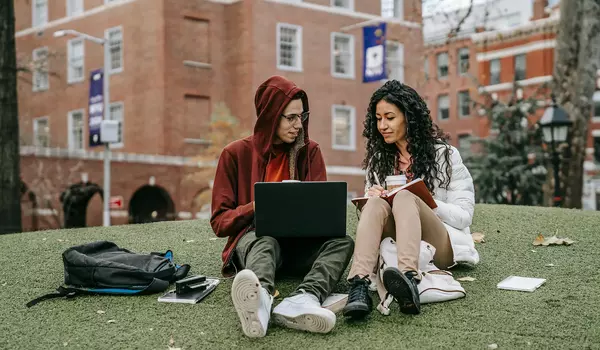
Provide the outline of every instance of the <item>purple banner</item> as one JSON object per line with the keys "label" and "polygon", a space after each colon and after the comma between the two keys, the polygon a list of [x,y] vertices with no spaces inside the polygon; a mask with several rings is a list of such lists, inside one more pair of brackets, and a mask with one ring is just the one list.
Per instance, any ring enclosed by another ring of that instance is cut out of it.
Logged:
{"label": "purple banner", "polygon": [[88,118],[89,140],[89,147],[93,147],[102,145],[100,134],[100,130],[103,117],[104,102],[103,95],[103,69],[97,69],[99,70],[92,71],[90,77],[90,88]]}
{"label": "purple banner", "polygon": [[363,28],[364,49],[363,60],[363,83],[372,82],[387,79],[386,62],[386,49],[385,45],[386,35],[386,23],[382,23],[376,26],[368,26]]}

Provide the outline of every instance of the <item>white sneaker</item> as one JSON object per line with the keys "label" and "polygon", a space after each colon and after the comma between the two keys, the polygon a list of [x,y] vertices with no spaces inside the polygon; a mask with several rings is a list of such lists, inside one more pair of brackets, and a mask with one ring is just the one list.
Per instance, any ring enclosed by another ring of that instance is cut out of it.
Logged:
{"label": "white sneaker", "polygon": [[308,293],[302,293],[295,296],[286,298],[276,306],[273,312],[274,320],[277,324],[291,328],[310,332],[321,333],[328,333],[334,328],[336,321],[336,315],[331,311],[322,307],[318,299],[315,295]]}
{"label": "white sneaker", "polygon": [[249,337],[265,337],[268,326],[273,298],[266,289],[261,286],[257,276],[250,270],[246,269],[239,272],[233,281],[231,293],[233,303],[241,322],[244,334]]}

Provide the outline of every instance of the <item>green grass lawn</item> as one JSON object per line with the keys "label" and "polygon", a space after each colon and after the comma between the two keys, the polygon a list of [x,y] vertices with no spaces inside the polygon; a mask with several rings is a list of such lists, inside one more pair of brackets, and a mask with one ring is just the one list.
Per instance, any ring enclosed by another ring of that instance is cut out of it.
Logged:
{"label": "green grass lawn", "polygon": [[[0,236],[0,348],[11,349],[114,349],[118,348],[167,349],[171,337],[181,349],[246,348],[298,349],[310,347],[316,349],[418,348],[487,349],[491,343],[502,349],[577,349],[600,348],[600,275],[597,265],[600,248],[600,213],[541,208],[478,205],[472,230],[485,233],[486,243],[477,245],[482,261],[473,269],[463,267],[453,270],[456,277],[471,276],[475,281],[462,283],[467,292],[466,298],[451,302],[424,305],[420,316],[402,315],[396,306],[390,316],[382,316],[375,309],[368,323],[348,324],[340,315],[333,333],[326,335],[317,335],[271,326],[263,339],[245,339],[230,300],[231,279],[224,280],[208,298],[196,305],[158,303],[156,295],[127,297],[109,296],[84,296],[69,300],[59,299],[45,301],[29,309],[24,306],[31,299],[54,290],[63,280],[62,252],[70,246],[101,239],[111,241],[137,252],[173,250],[176,262],[192,264],[191,273],[220,276],[220,255],[225,239],[215,239],[207,221],[187,221],[151,224],[35,232]],[[496,290],[496,284],[506,277],[512,275],[547,278],[546,284],[533,293]],[[532,242],[537,234],[554,235],[558,229],[558,236],[574,239],[576,243],[569,246],[533,247]],[[276,286],[283,295],[290,292],[298,281],[286,281]],[[349,211],[348,230],[354,235],[356,221],[354,211]],[[338,284],[338,291],[346,292],[346,284]]]}

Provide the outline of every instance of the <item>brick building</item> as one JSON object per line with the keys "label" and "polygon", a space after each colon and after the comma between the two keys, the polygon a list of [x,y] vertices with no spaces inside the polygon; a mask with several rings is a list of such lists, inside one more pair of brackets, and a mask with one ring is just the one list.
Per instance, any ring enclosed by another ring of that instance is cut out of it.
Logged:
{"label": "brick building", "polygon": [[[425,41],[426,63],[425,71],[430,73],[424,85],[424,93],[428,98],[433,117],[437,115],[439,125],[451,134],[454,144],[463,152],[470,152],[472,140],[489,137],[490,127],[488,120],[472,108],[465,107],[462,97],[468,92],[470,97],[477,101],[482,101],[482,92],[487,92],[497,99],[506,100],[513,92],[514,82],[517,81],[524,97],[534,96],[541,100],[540,106],[544,107],[550,103],[551,84],[555,60],[556,35],[560,17],[558,1],[532,0],[532,18],[524,23],[514,23],[503,28],[494,28],[494,23],[483,26],[479,23],[454,37],[439,38]],[[584,209],[594,210],[600,207],[600,126],[600,90],[594,95],[595,109],[591,120],[584,179]],[[532,121],[536,122],[543,112],[542,107]],[[461,70],[467,65],[466,70]]]}
{"label": "brick building", "polygon": [[110,119],[121,121],[122,142],[112,146],[111,194],[117,200],[111,214],[112,224],[206,217],[206,203],[193,201],[203,191],[211,188],[209,178],[203,183],[185,181],[188,175],[205,170],[206,165],[195,163],[193,157],[202,153],[207,145],[207,126],[217,106],[226,106],[239,121],[241,129],[251,130],[255,117],[253,101],[256,87],[271,75],[284,75],[307,91],[311,107],[310,136],[322,146],[330,180],[348,181],[349,197],[362,191],[364,175],[360,165],[363,156],[362,123],[370,95],[381,83],[362,84],[363,45],[361,23],[388,22],[388,63],[391,76],[415,86],[422,66],[421,0],[354,1],[350,0],[200,0],[177,1],[143,0],[15,0],[18,62],[29,70],[20,73],[18,89],[22,153],[24,228],[28,230],[59,226],[63,220],[63,203],[74,218],[87,207],[87,226],[101,224],[101,200],[97,194],[103,183],[102,148],[90,148],[88,144],[88,107],[90,72],[103,67],[102,46],[76,38],[54,37],[54,31],[71,29],[98,37],[108,34],[111,53],[110,76]]}

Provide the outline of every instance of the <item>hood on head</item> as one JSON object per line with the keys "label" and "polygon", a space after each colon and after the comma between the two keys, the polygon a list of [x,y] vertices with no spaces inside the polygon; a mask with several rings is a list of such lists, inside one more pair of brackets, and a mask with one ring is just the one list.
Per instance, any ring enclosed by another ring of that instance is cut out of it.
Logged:
{"label": "hood on head", "polygon": [[[259,86],[256,92],[255,99],[255,105],[257,117],[257,121],[254,128],[254,146],[261,156],[266,158],[272,148],[280,117],[287,106],[298,93],[303,93],[301,98],[304,111],[309,111],[308,99],[305,92],[297,86],[292,81],[280,76],[272,76]],[[302,123],[303,127],[299,134],[293,147],[308,143],[308,119]]]}

